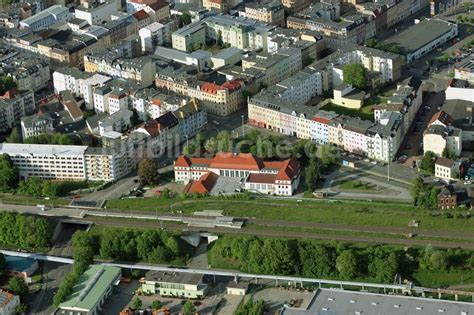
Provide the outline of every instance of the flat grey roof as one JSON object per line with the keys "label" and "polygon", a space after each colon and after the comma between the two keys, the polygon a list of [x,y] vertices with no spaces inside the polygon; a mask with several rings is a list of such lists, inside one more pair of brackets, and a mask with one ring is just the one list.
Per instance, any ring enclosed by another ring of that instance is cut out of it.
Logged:
{"label": "flat grey roof", "polygon": [[145,279],[146,281],[150,281],[170,283],[189,284],[194,285],[198,285],[202,280],[202,274],[181,273],[167,272],[151,271],[146,274]]}
{"label": "flat grey roof", "polygon": [[379,294],[363,292],[350,291],[346,291],[338,289],[319,289],[315,294],[307,310],[292,308],[286,308],[282,311],[281,315],[346,315],[350,314],[371,315],[395,315],[399,314],[403,315],[438,314],[460,315],[465,314],[469,315],[474,313],[474,304],[472,303],[450,301],[426,298],[422,298],[394,295]]}
{"label": "flat grey roof", "polygon": [[0,153],[15,154],[26,155],[24,154],[45,155],[61,155],[63,156],[68,155],[83,155],[87,148],[87,146],[73,145],[60,145],[38,144],[22,144],[4,143],[0,143]]}
{"label": "flat grey roof", "polygon": [[404,53],[408,53],[413,52],[421,48],[457,27],[456,25],[445,21],[433,19],[426,19],[388,38],[384,42],[388,44],[398,44]]}

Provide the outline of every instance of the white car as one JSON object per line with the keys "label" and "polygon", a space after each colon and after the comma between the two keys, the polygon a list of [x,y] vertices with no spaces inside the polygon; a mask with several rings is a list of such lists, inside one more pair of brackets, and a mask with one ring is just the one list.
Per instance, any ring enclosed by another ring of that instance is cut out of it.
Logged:
{"label": "white car", "polygon": [[468,180],[464,182],[464,185],[469,185],[473,183],[469,180]]}
{"label": "white car", "polygon": [[221,124],[217,121],[216,120],[212,121],[213,124],[217,125]]}

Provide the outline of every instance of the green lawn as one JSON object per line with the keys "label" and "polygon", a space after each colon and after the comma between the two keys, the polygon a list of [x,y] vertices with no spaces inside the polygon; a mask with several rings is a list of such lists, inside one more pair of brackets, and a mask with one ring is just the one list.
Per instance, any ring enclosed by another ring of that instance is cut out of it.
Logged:
{"label": "green lawn", "polygon": [[359,117],[364,120],[368,120],[373,121],[373,114],[369,106],[365,107],[363,107],[359,110],[355,109],[351,109],[341,106],[330,103],[322,107],[323,110],[336,112],[338,114],[348,115],[354,117]]}
{"label": "green lawn", "polygon": [[253,217],[261,219],[311,222],[324,223],[334,223],[383,227],[408,227],[409,220],[420,220],[420,229],[427,230],[434,230],[474,232],[474,226],[472,219],[448,218],[442,215],[437,216],[431,215],[428,211],[414,207],[408,204],[358,201],[329,201],[325,200],[297,202],[293,199],[286,200],[266,199],[243,200],[233,199],[211,198],[190,199],[183,201],[179,199],[147,198],[145,199],[132,199],[114,200],[107,203],[107,208],[121,209],[125,211],[153,211],[166,212],[179,210],[186,214],[198,211],[209,210],[223,210],[226,215],[238,217]]}
{"label": "green lawn", "polygon": [[436,288],[437,287],[443,287],[455,285],[460,285],[473,284],[474,288],[474,270],[458,271],[436,271],[436,272],[425,270],[420,270],[415,272],[412,276],[413,280],[422,285],[426,287]]}
{"label": "green lawn", "polygon": [[375,185],[368,183],[364,183],[360,181],[354,180],[346,180],[348,181],[343,181],[340,185],[339,183],[339,188],[343,189],[352,190],[356,190],[371,191],[376,190],[376,185]]}

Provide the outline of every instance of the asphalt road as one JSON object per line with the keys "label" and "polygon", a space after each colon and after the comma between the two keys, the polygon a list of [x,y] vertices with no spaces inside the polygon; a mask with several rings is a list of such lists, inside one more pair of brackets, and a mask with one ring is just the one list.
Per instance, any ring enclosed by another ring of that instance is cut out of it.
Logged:
{"label": "asphalt road", "polygon": [[72,265],[43,261],[43,282],[42,289],[38,293],[29,296],[30,310],[29,308],[28,314],[43,315],[51,315],[55,310],[53,303],[53,297],[58,288],[66,275],[72,272]]}

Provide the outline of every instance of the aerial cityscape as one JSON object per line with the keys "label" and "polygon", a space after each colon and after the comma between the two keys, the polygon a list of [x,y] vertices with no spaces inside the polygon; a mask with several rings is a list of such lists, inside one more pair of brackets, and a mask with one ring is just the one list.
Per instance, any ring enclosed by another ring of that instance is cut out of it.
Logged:
{"label": "aerial cityscape", "polygon": [[49,315],[264,315],[404,315],[421,314],[474,315],[474,0],[0,0],[0,315],[26,314]]}

